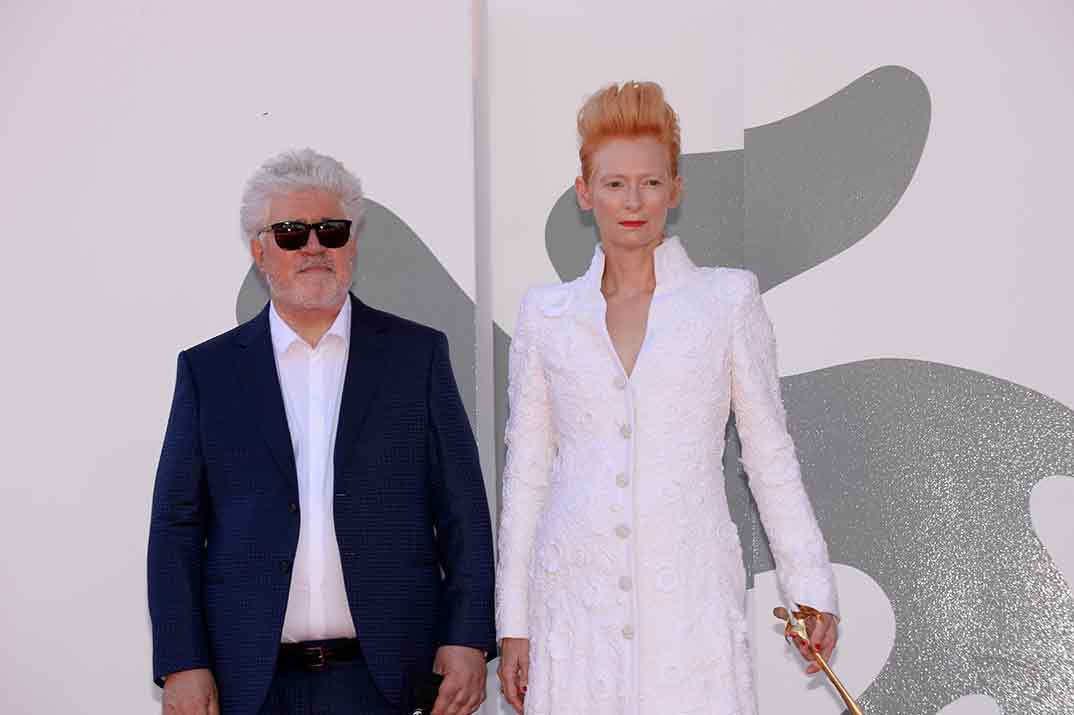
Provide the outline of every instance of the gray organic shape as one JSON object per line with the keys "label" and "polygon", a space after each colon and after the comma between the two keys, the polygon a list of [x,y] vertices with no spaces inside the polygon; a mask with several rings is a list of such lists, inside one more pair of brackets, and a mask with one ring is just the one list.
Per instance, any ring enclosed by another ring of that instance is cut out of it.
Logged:
{"label": "gray organic shape", "polygon": [[868,73],[828,99],[793,116],[745,131],[745,265],[755,272],[764,291],[832,257],[865,237],[886,218],[908,187],[923,152],[931,117],[931,99],[922,79],[906,68],[887,66]]}
{"label": "gray organic shape", "polygon": [[[476,423],[475,323],[473,302],[444,268],[436,257],[406,223],[386,207],[372,200],[366,200],[366,212],[360,229],[357,263],[352,289],[366,304],[441,330],[447,335],[451,346],[451,362],[472,426]],[[236,305],[236,318],[241,323],[256,315],[268,301],[268,292],[259,271],[252,265],[241,286]]]}
{"label": "gray organic shape", "polygon": [[[908,187],[923,152],[931,117],[931,99],[922,79],[905,67],[887,66],[868,73],[829,98],[790,117],[745,131],[745,149],[684,155],[679,164],[686,192],[681,208],[669,214],[668,233],[679,235],[692,259],[700,265],[747,267],[757,273],[763,291],[820,264],[865,237],[888,215]],[[570,280],[585,272],[598,237],[590,213],[579,209],[572,187],[567,189],[554,204],[546,224],[546,248],[560,279]]]}
{"label": "gray organic shape", "polygon": [[[1007,713],[1059,715],[1069,713],[1074,694],[1074,596],[1032,526],[1028,500],[1035,483],[1052,475],[1074,474],[1074,412],[1057,401],[1013,383],[960,368],[916,360],[888,359],[851,363],[782,379],[783,394],[806,485],[834,561],[851,565],[872,576],[890,598],[896,619],[896,643],[885,667],[860,700],[868,714],[933,713],[959,697],[977,692],[993,697]],[[750,546],[754,574],[774,569],[764,532],[753,518]]]}

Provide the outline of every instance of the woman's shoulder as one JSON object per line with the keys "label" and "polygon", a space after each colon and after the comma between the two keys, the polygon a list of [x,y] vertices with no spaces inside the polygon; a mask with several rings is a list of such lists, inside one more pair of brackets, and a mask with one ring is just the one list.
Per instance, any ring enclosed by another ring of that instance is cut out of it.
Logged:
{"label": "woman's shoulder", "polygon": [[751,270],[719,266],[700,268],[698,272],[699,283],[711,298],[737,304],[746,300],[759,292],[757,277]]}
{"label": "woman's shoulder", "polygon": [[520,313],[534,316],[557,317],[566,312],[574,296],[576,280],[565,283],[558,283],[533,286],[527,289],[522,299]]}

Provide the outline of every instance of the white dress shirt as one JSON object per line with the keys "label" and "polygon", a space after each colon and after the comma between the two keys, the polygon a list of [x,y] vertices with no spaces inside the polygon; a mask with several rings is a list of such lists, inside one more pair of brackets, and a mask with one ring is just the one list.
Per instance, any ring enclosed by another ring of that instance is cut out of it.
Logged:
{"label": "white dress shirt", "polygon": [[297,469],[300,515],[299,541],[292,569],[289,595],[281,641],[290,642],[357,636],[347,598],[334,522],[334,448],[349,347],[352,307],[347,299],[333,323],[316,346],[311,347],[281,318],[273,303],[269,316],[271,337]]}

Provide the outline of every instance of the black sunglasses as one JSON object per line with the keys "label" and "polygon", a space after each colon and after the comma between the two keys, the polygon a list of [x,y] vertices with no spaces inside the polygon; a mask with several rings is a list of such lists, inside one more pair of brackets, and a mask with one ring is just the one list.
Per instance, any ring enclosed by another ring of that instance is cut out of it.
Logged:
{"label": "black sunglasses", "polygon": [[283,221],[272,224],[262,229],[258,234],[271,230],[278,246],[284,251],[295,251],[305,246],[308,242],[311,230],[316,231],[318,241],[323,247],[332,249],[344,247],[350,237],[351,221],[344,219],[329,219],[309,224],[302,221]]}

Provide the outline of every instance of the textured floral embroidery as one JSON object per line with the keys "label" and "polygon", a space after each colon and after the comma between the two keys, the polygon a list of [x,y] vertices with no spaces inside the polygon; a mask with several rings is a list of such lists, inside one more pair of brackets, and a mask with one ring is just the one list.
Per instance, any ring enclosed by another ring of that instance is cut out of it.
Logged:
{"label": "textured floral embroidery", "polygon": [[696,268],[676,239],[668,239],[656,253],[657,284],[644,345],[629,380],[622,372],[605,328],[605,307],[599,288],[604,256],[598,249],[587,275],[567,284],[530,290],[523,301],[510,354],[508,448],[498,546],[497,620],[500,637],[529,637],[532,646],[527,714],[584,713],[591,715],[643,715],[672,712],[741,715],[754,712],[744,607],[745,581],[737,532],[730,519],[721,475],[725,429],[732,406],[742,440],[743,459],[777,563],[777,572],[787,598],[835,612],[837,607],[827,550],[802,485],[793,443],[787,433],[776,368],[775,343],[753,274],[741,270]]}

